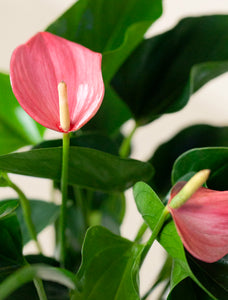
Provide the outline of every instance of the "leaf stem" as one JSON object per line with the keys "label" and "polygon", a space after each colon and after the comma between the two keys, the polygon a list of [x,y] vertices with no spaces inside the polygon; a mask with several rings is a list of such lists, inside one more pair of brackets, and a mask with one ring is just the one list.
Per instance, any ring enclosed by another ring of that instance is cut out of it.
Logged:
{"label": "leaf stem", "polygon": [[45,292],[42,280],[39,278],[35,278],[34,277],[33,282],[36,288],[36,290],[38,294],[40,300],[48,300]]}
{"label": "leaf stem", "polygon": [[130,133],[127,137],[125,137],[120,147],[119,151],[119,155],[124,158],[128,156],[130,151],[130,146],[132,138],[134,134],[138,127],[138,125],[136,122],[135,125]]}
{"label": "leaf stem", "polygon": [[136,242],[140,242],[144,234],[148,228],[148,226],[144,221],[143,223],[139,229],[137,234],[134,240]]}
{"label": "leaf stem", "polygon": [[30,206],[29,201],[26,197],[22,190],[15,184],[11,181],[7,174],[5,174],[3,175],[9,186],[10,187],[15,190],[15,191],[18,195],[22,209],[25,221],[31,238],[35,243],[38,251],[40,253],[42,253],[42,249],[41,246],[38,241],[37,236],[36,230],[32,220],[31,214],[31,210]]}
{"label": "leaf stem", "polygon": [[164,224],[169,213],[168,207],[166,206],[163,210],[159,219],[153,231],[151,236],[145,245],[143,251],[142,250],[141,261],[141,266],[146,256],[158,235],[160,231]]}
{"label": "leaf stem", "polygon": [[62,197],[62,201],[60,215],[60,225],[59,230],[60,230],[59,234],[60,240],[60,262],[62,267],[64,267],[65,263],[65,255],[66,257],[65,248],[65,240],[66,222],[67,215],[66,217],[67,203],[67,199],[68,179],[69,155],[70,137],[69,133],[63,133],[63,142],[62,163],[61,184]]}

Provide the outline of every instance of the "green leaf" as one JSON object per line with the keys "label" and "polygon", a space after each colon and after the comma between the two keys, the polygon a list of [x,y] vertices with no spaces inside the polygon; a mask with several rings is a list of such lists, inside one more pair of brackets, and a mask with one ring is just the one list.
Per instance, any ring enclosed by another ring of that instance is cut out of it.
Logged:
{"label": "green leaf", "polygon": [[132,114],[127,106],[120,98],[114,90],[106,83],[105,89],[105,93],[103,101],[101,106],[96,115],[85,125],[84,129],[100,131],[106,134],[115,134],[123,123],[132,118]]}
{"label": "green leaf", "polygon": [[0,296],[2,300],[9,296],[13,292],[20,287],[26,283],[31,281],[37,277],[42,279],[57,282],[66,286],[71,289],[74,289],[75,287],[73,274],[63,269],[51,267],[43,265],[34,265],[32,266],[26,266],[18,270],[8,277],[0,285]]}
{"label": "green leaf", "polygon": [[190,267],[193,273],[208,290],[218,299],[227,299],[228,297],[228,255],[218,261],[214,263],[206,263],[196,259],[196,258],[192,257],[188,252],[187,254],[187,259]]}
{"label": "green leaf", "polygon": [[81,0],[74,4],[70,9],[51,25],[46,30],[83,45],[95,51],[103,53],[103,73],[105,80],[110,79],[123,61],[143,38],[144,34],[151,24],[161,15],[162,9],[161,0],[154,0],[150,1],[144,0],[139,1],[131,0],[122,1],[122,0]]}
{"label": "green leaf", "polygon": [[150,183],[152,187],[159,195],[164,196],[166,195],[171,187],[171,175],[172,167],[175,161],[181,154],[190,149],[201,147],[220,146],[228,146],[228,127],[215,127],[207,125],[195,125],[190,127],[186,128],[181,131],[167,142],[159,146],[149,161],[152,164],[156,171]]}
{"label": "green leaf", "polygon": [[[29,202],[31,210],[31,216],[37,233],[40,233],[43,229],[49,225],[53,224],[57,218],[59,214],[59,206],[53,203],[39,200],[29,200]],[[27,228],[27,226],[24,219],[23,212],[21,206],[19,206],[16,211],[22,234],[23,240],[23,245],[30,241],[31,238]],[[12,201],[14,200],[9,200]]]}
{"label": "green leaf", "polygon": [[24,264],[24,261],[22,253],[22,241],[20,229],[19,224],[17,218],[15,214],[11,214],[6,217],[0,219],[0,282],[7,276],[14,271],[19,267]]}
{"label": "green leaf", "polygon": [[95,226],[88,230],[84,243],[82,255],[83,257],[81,266],[76,276],[76,283],[78,288],[73,295],[72,299],[79,300],[114,299],[119,300],[126,299],[139,300],[138,279],[140,256],[143,247],[142,245],[138,245],[119,236],[113,234],[103,227]]}
{"label": "green leaf", "polygon": [[[82,147],[91,148],[109,153],[111,154],[118,155],[118,144],[109,137],[107,135],[89,132],[85,133],[80,133],[76,136],[72,136],[70,139],[70,145],[73,146],[78,146]],[[61,140],[63,139],[56,139],[54,140],[46,140],[43,142],[35,146],[33,149],[46,148],[58,147],[62,146],[63,141]],[[77,132],[74,133],[77,134]]]}
{"label": "green leaf", "polygon": [[[157,223],[164,208],[163,204],[154,191],[148,185],[143,182],[139,182],[134,185],[133,190],[134,196],[138,210],[152,231],[153,231]],[[181,260],[185,260],[185,255],[183,246],[181,241],[177,233],[174,222],[170,221],[165,224],[160,235],[159,234],[158,240],[160,243],[172,257]]]}
{"label": "green leaf", "polygon": [[187,277],[176,285],[174,289],[172,289],[167,299],[170,300],[183,300],[181,299],[189,300],[193,300],[191,299],[198,300],[209,300],[213,299],[201,289],[199,287],[191,278]]}
{"label": "green leaf", "polygon": [[[185,252],[183,245],[179,236],[176,230],[173,220],[172,220],[165,223],[157,239],[158,241],[173,258],[174,260],[174,266],[172,274],[171,283],[171,288],[174,288],[180,282],[188,276],[192,278],[205,292],[213,297],[208,289],[195,277],[190,268],[186,259]],[[159,219],[164,208],[164,206],[154,191],[146,184],[142,182],[139,182],[134,186],[133,191],[137,207],[143,218],[152,230],[153,231]]]}
{"label": "green leaf", "polygon": [[[104,152],[101,152],[93,149],[77,147],[70,147],[69,160],[69,179],[68,183],[71,185],[76,184],[83,187],[106,191],[122,191],[131,186],[140,179],[147,180],[151,177],[153,170],[150,164],[130,159],[123,159]],[[14,173],[19,174],[38,177],[54,179],[59,181],[61,176],[61,165],[62,147],[56,148],[37,149],[25,152],[16,153],[0,156],[0,169],[10,173]]]}
{"label": "green leaf", "polygon": [[131,110],[135,117],[141,124],[145,124],[165,113],[169,113],[177,111],[184,107],[192,94],[210,80],[223,73],[228,70],[228,37],[226,33],[228,24],[228,16],[224,15],[184,18],[178,25],[171,30],[162,34],[142,42],[130,56],[120,69],[113,81],[112,85]]}
{"label": "green leaf", "polygon": [[19,204],[18,200],[11,200],[9,201],[1,201],[0,204],[0,220],[10,215],[11,213],[15,211]]}
{"label": "green leaf", "polygon": [[207,182],[208,187],[217,190],[228,190],[228,184],[226,179],[228,175],[228,148],[224,147],[209,147],[207,148],[202,148],[190,150],[181,155],[176,161],[173,167],[172,176],[172,183],[175,184],[180,178],[184,176],[188,173],[195,173],[203,169],[211,169],[211,174]]}
{"label": "green leaf", "polygon": [[11,89],[9,76],[5,74],[0,73],[0,91],[1,89],[0,98],[0,154],[5,154],[13,151],[26,145],[36,144],[42,140],[42,136],[45,129],[40,125],[31,119],[24,111],[20,106],[17,101],[13,94]]}

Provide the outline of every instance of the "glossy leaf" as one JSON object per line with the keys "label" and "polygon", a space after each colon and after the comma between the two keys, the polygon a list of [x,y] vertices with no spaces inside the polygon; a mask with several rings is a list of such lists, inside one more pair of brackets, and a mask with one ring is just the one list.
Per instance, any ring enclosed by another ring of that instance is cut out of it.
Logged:
{"label": "glossy leaf", "polygon": [[[148,180],[151,177],[153,170],[150,164],[130,159],[123,159],[104,152],[102,152],[92,149],[77,147],[71,147],[69,155],[69,185],[76,184],[80,186],[95,189],[106,191],[122,191],[131,186],[140,179]],[[0,156],[0,169],[10,173],[53,179],[59,181],[61,176],[61,162],[62,150],[61,146],[56,148],[38,149],[29,151]]]}
{"label": "glossy leaf", "polygon": [[[36,200],[29,200],[31,211],[31,216],[37,233],[40,233],[45,227],[54,223],[57,218],[59,214],[59,206],[53,203],[44,201]],[[23,240],[23,245],[30,241],[31,238],[26,225],[23,214],[21,206],[19,206],[16,211],[22,234]]]}
{"label": "glossy leaf", "polygon": [[154,167],[156,171],[150,183],[153,189],[160,195],[165,196],[168,192],[171,187],[171,175],[172,167],[175,161],[181,154],[190,149],[202,147],[219,146],[228,146],[228,142],[227,138],[228,134],[228,127],[215,127],[207,125],[195,125],[184,129],[165,143],[159,146],[149,161]]}
{"label": "glossy leaf", "polygon": [[94,51],[103,52],[103,73],[105,80],[110,79],[120,65],[129,54],[143,38],[144,34],[151,24],[161,15],[162,9],[161,0],[154,0],[150,1],[144,0],[139,1],[129,0],[124,1],[118,0],[80,0],[75,4],[63,15],[46,29],[48,31],[61,36],[65,38],[83,45]]}
{"label": "glossy leaf", "polygon": [[76,283],[78,288],[71,299],[76,300],[114,299],[119,300],[126,299],[139,300],[138,279],[140,256],[143,246],[135,244],[119,236],[113,234],[103,227],[95,226],[88,230],[84,243],[82,255],[83,257],[80,269],[76,276]]}
{"label": "glossy leaf", "polygon": [[176,161],[173,167],[172,176],[172,183],[174,184],[181,179],[180,178],[184,176],[188,173],[195,173],[203,169],[211,169],[211,174],[207,182],[208,187],[215,190],[227,190],[228,188],[227,180],[226,179],[228,175],[228,148],[224,147],[217,148],[215,147],[213,148],[202,148],[190,150],[181,155]]}
{"label": "glossy leaf", "polygon": [[171,30],[162,34],[142,42],[122,66],[112,82],[113,86],[120,96],[130,108],[136,118],[141,124],[145,124],[153,120],[163,114],[177,111],[184,107],[192,94],[210,80],[223,73],[228,70],[228,53],[227,49],[228,41],[228,37],[226,33],[228,24],[228,16],[224,15],[216,15],[214,16],[193,17],[184,19],[175,27]]}
{"label": "glossy leaf", "polygon": [[0,154],[5,154],[17,150],[17,149],[27,145],[35,144],[41,141],[45,129],[39,125],[28,116],[19,105],[14,96],[11,89],[9,76],[0,72],[0,91],[1,89],[0,98]]}

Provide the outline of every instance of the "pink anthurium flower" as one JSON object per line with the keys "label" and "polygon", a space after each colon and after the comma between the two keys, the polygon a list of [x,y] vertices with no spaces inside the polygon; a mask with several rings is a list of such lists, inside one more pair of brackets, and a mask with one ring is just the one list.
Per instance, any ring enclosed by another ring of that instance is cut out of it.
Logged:
{"label": "pink anthurium flower", "polygon": [[176,226],[177,230],[186,249],[194,256],[198,259],[210,263],[215,262],[228,253],[228,191],[216,191],[201,187],[179,208],[171,208],[169,205],[174,196],[182,189],[186,182],[179,182],[172,189],[168,207]]}
{"label": "pink anthurium flower", "polygon": [[[104,86],[101,71],[101,61],[102,57],[100,53],[96,53],[82,46],[59,37],[47,32],[40,32],[33,37],[26,43],[15,49],[12,55],[10,66],[10,76],[13,91],[18,101],[24,110],[35,120],[44,126],[51,129],[62,132],[68,132],[78,130],[95,115],[102,102],[104,94]],[[59,94],[63,94],[67,99],[68,103],[66,111],[69,113],[69,124],[66,128],[62,128],[60,123],[59,98]],[[58,89],[60,83],[64,83],[63,89]]]}

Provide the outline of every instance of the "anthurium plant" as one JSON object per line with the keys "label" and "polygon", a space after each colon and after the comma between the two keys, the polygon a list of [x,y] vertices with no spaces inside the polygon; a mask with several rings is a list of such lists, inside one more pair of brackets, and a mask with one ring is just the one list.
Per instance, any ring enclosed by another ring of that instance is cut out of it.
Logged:
{"label": "anthurium plant", "polygon": [[[157,285],[161,285],[159,299],[228,299],[228,128],[197,124],[180,132],[168,142],[159,146],[148,161],[140,161],[131,158],[131,140],[138,128],[152,122],[164,114],[179,111],[187,104],[192,94],[212,79],[228,71],[228,15],[216,15],[192,17],[181,20],[173,29],[151,38],[145,38],[146,31],[162,14],[162,0],[156,0],[114,0],[79,0],[52,24],[15,49],[12,55],[9,74],[0,73],[0,188],[12,188],[18,196],[13,199],[1,199],[0,204],[0,299],[81,300],[125,300],[152,299],[151,294]],[[22,187],[15,184],[11,173],[53,180],[53,197],[48,201],[29,199]],[[140,270],[143,264],[150,264],[149,260],[144,261],[150,250],[153,254],[153,246],[155,239],[167,252],[166,262],[161,261],[161,271],[146,293],[140,290]],[[144,221],[133,240],[122,237],[120,228],[125,214],[125,191],[131,187],[138,212]],[[55,249],[51,258],[42,254],[45,244],[40,242],[38,234],[52,223],[55,234]],[[32,240],[36,247],[37,254],[25,255],[22,248]],[[123,136],[122,127],[131,118],[135,125],[130,135]],[[61,138],[52,140],[43,139],[46,130],[56,131]]]}

